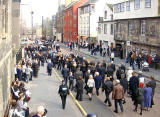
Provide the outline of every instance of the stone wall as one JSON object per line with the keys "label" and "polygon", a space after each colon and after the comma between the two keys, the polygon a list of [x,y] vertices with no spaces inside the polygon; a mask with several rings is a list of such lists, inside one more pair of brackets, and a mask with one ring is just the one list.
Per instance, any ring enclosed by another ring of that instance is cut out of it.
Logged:
{"label": "stone wall", "polygon": [[[147,19],[148,18],[144,19],[139,19],[125,20],[117,21],[115,25],[115,40],[130,41],[133,49],[146,49],[144,50],[150,52],[154,53],[158,53],[160,55],[160,22],[160,18],[153,18]],[[145,33],[142,34],[141,29],[142,31],[142,21],[146,22],[145,23]],[[129,30],[130,29],[132,30]]]}

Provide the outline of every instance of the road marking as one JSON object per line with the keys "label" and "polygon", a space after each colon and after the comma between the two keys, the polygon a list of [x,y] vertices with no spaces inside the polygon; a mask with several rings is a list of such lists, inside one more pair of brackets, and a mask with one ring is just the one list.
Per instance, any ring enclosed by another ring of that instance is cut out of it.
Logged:
{"label": "road marking", "polygon": [[[74,100],[76,104],[81,111],[85,117],[87,116],[87,113],[81,105],[77,100],[71,91],[69,91],[70,93],[70,95]],[[59,80],[60,81],[62,81],[62,79],[59,74],[54,70],[56,69],[53,69],[53,70],[55,74]]]}

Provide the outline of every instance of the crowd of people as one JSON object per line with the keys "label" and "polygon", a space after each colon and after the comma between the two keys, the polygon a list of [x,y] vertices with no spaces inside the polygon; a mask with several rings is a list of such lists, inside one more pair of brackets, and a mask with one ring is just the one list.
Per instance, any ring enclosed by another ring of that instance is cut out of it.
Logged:
{"label": "crowd of people", "polygon": [[[22,111],[23,109],[22,116],[27,115],[29,110],[24,104],[28,102],[30,98],[26,91],[28,91],[25,87],[24,82],[28,83],[29,80],[32,80],[32,76],[38,77],[38,72],[41,64],[43,67],[45,62],[47,62],[47,72],[49,76],[52,76],[52,68],[56,69],[60,71],[64,79],[58,93],[60,94],[62,101],[62,108],[65,109],[66,98],[69,93],[69,89],[76,92],[76,99],[80,101],[84,101],[83,100],[84,91],[88,96],[88,98],[91,102],[94,90],[97,96],[101,95],[100,94],[100,88],[105,93],[106,99],[104,99],[104,104],[108,103],[108,107],[112,106],[112,101],[109,99],[111,94],[115,104],[115,113],[118,113],[118,102],[122,112],[124,111],[123,104],[132,102],[126,102],[125,97],[126,99],[126,93],[130,95],[132,100],[135,107],[134,111],[137,111],[139,103],[141,107],[141,113],[142,115],[142,110],[151,108],[154,103],[153,98],[154,100],[154,95],[156,86],[156,82],[152,76],[148,83],[143,76],[141,70],[138,75],[138,77],[135,73],[132,67],[127,70],[125,65],[122,63],[117,69],[114,63],[114,55],[112,55],[110,64],[105,61],[90,61],[81,55],[76,54],[72,53],[65,54],[61,51],[61,47],[57,44],[53,45],[52,43],[47,45],[33,45],[25,48],[25,58],[20,64],[16,65],[15,70],[15,76],[16,80],[13,82],[12,91],[12,95],[18,105],[19,103]],[[13,105],[13,108],[17,108],[18,106]]]}
{"label": "crowd of people", "polygon": [[48,71],[53,71],[48,69],[53,67],[60,71],[61,71],[62,75],[64,79],[65,85],[67,85],[71,91],[76,91],[76,99],[80,101],[83,101],[84,88],[86,91],[87,96],[88,94],[89,100],[92,100],[93,91],[94,87],[96,91],[96,95],[99,96],[99,91],[101,87],[104,92],[105,90],[106,100],[105,98],[104,103],[108,102],[108,106],[112,106],[112,102],[110,99],[110,95],[112,92],[112,99],[115,100],[115,110],[114,112],[118,113],[118,103],[119,103],[121,111],[123,112],[124,111],[123,106],[126,102],[125,97],[126,97],[125,93],[129,94],[131,96],[133,103],[135,107],[134,111],[137,111],[138,104],[142,105],[141,106],[141,110],[140,114],[142,114],[142,110],[146,109],[151,108],[154,103],[153,99],[156,85],[156,82],[153,77],[151,77],[149,82],[146,81],[146,78],[143,77],[142,72],[140,70],[138,76],[137,76],[131,66],[128,71],[123,63],[117,68],[116,69],[113,58],[110,63],[106,63],[105,61],[101,62],[91,61],[87,60],[81,55],[75,54],[71,52],[71,54],[62,54],[60,47],[58,48],[55,47],[51,48],[50,56],[51,61],[48,62],[48,66],[52,66],[51,67],[47,67]]}

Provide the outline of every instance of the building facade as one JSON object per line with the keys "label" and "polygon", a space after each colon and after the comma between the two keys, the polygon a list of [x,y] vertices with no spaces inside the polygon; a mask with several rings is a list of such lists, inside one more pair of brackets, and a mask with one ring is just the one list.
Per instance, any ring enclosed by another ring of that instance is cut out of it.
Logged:
{"label": "building facade", "polygon": [[[7,109],[10,101],[10,85],[13,77],[14,71],[13,66],[15,54],[13,53],[13,49],[18,49],[19,46],[19,29],[18,25],[16,28],[13,24],[16,20],[17,26],[19,23],[19,5],[20,1],[18,0],[0,0],[0,69],[1,67],[0,72],[0,116],[2,117],[4,116]],[[16,47],[17,45],[18,47]]]}
{"label": "building facade", "polygon": [[81,1],[72,2],[69,6],[65,8],[64,13],[64,41],[69,42],[67,41],[72,41],[76,42],[77,41],[78,31],[78,7],[84,3],[85,2],[87,1],[85,0],[79,0]]}
{"label": "building facade", "polygon": [[100,42],[101,40],[105,48],[110,47],[114,48],[115,44],[114,35],[114,23],[115,23],[113,19],[114,15],[113,17],[113,5],[109,4],[106,3],[104,7],[103,15],[104,14],[102,21],[100,18],[100,21],[98,23],[98,31],[97,29],[98,33],[98,39]]}
{"label": "building facade", "polygon": [[152,54],[153,56],[156,52],[157,53],[160,55],[160,35],[159,31],[160,23],[160,17],[159,19],[160,13],[160,1],[158,0],[133,0],[131,1],[127,1],[123,2],[115,1],[118,2],[114,4],[114,19],[116,23],[115,24],[115,38],[117,50],[120,50],[120,48],[123,48],[124,54],[124,56],[127,56],[127,53],[132,50],[136,51],[136,53],[138,53],[142,51],[147,54]]}
{"label": "building facade", "polygon": [[89,43],[96,43],[98,41],[97,36],[98,23],[99,19],[103,17],[103,9],[102,4],[103,6],[106,2],[106,0],[86,0],[88,1],[84,3],[84,4],[79,7],[78,12],[78,34],[79,40],[83,41],[87,41]]}

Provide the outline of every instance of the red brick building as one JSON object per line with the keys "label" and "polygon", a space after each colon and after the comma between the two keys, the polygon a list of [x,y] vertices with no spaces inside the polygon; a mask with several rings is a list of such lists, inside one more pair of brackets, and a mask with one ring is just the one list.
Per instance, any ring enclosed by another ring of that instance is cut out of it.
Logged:
{"label": "red brick building", "polygon": [[87,1],[88,0],[79,0],[81,1],[77,1],[72,3],[65,8],[64,13],[64,41],[72,41],[76,42],[77,41],[78,31],[78,7],[83,4],[83,3]]}

